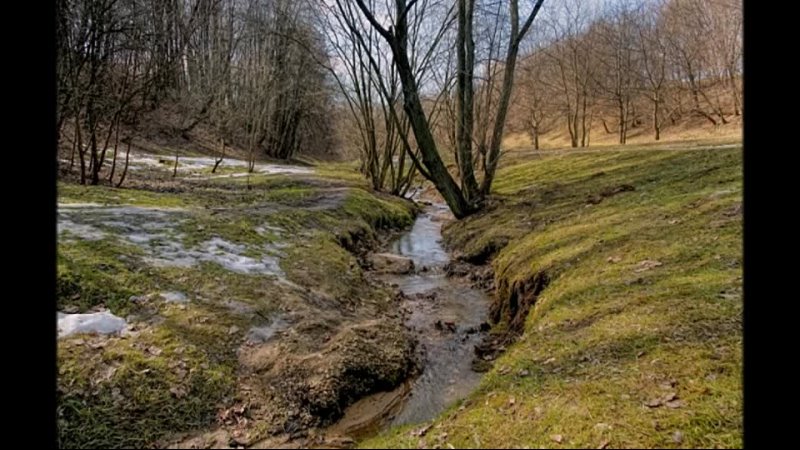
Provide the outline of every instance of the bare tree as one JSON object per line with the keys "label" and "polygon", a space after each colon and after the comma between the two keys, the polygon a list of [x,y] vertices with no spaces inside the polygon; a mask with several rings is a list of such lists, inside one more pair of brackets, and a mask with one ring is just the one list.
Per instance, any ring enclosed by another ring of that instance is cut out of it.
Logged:
{"label": "bare tree", "polygon": [[593,79],[598,66],[593,59],[594,53],[591,40],[585,38],[585,33],[592,21],[592,12],[585,4],[578,2],[564,2],[559,14],[548,21],[548,27],[552,44],[545,48],[544,52],[552,61],[558,70],[555,83],[558,87],[561,100],[560,110],[566,120],[572,147],[586,147],[588,143],[594,105],[596,100]]}
{"label": "bare tree", "polygon": [[[376,19],[375,10],[361,0],[356,0],[357,5],[370,24],[389,43],[403,88],[404,110],[408,117],[421,153],[423,166],[417,167],[435,186],[445,199],[454,215],[460,219],[480,209],[484,198],[490,189],[499,158],[500,142],[502,138],[520,42],[529,29],[541,6],[543,0],[537,1],[530,13],[520,26],[518,0],[509,0],[510,31],[504,64],[503,85],[482,183],[479,187],[474,173],[472,147],[475,52],[473,37],[474,9],[475,0],[459,0],[457,10],[457,111],[456,152],[461,182],[460,187],[448,171],[442,160],[420,98],[420,80],[409,56],[409,17],[419,13],[418,1],[394,0],[394,13],[389,15],[392,23],[388,28]],[[411,36],[412,45],[416,40]],[[441,28],[447,27],[445,22]]]}
{"label": "bare tree", "polygon": [[620,144],[626,144],[628,130],[632,120],[633,101],[637,90],[637,75],[639,71],[637,54],[634,49],[635,35],[636,12],[629,4],[622,2],[615,2],[605,4],[604,16],[594,23],[584,39],[597,41],[594,49],[597,54],[596,60],[601,66],[600,70],[593,71],[594,79],[599,89],[614,106],[617,112],[618,135]]}
{"label": "bare tree", "polygon": [[547,78],[552,78],[555,74],[551,63],[541,50],[536,50],[521,62],[521,79],[517,89],[518,97],[516,108],[521,118],[522,126],[528,129],[535,149],[540,149],[540,137],[547,132],[551,125],[555,109],[554,100],[558,94],[552,87]]}

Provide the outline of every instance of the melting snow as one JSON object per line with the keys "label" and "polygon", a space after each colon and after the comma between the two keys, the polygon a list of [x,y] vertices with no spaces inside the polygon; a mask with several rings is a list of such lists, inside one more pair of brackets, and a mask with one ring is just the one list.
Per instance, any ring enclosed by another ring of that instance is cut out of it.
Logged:
{"label": "melting snow", "polygon": [[[153,168],[160,168],[166,170],[171,170],[174,165],[174,156],[161,156],[145,154],[132,155],[129,167],[133,170],[139,170]],[[213,157],[179,157],[178,162],[178,172],[195,172],[213,168],[217,160]],[[288,165],[268,164],[255,163],[254,172],[265,174],[308,174],[313,173],[313,169],[306,167]],[[226,158],[220,163],[219,167],[235,167],[245,169],[249,166],[247,161],[236,159]],[[247,176],[246,172],[242,173],[226,174],[212,176],[207,178],[217,178],[236,177]],[[159,161],[166,161],[169,163],[163,163]]]}
{"label": "melting snow", "polygon": [[273,337],[277,333],[287,328],[288,324],[282,317],[278,317],[271,323],[264,326],[252,327],[249,331],[246,338],[248,342],[255,343],[262,343],[266,342]]}
{"label": "melting snow", "polygon": [[65,314],[57,311],[58,337],[64,337],[72,334],[79,333],[117,334],[126,326],[126,321],[122,318],[118,317],[107,311],[83,314]]}
{"label": "melting snow", "polygon": [[165,301],[170,302],[183,303],[188,301],[187,297],[184,293],[176,291],[166,291],[159,294]]}
{"label": "melting snow", "polygon": [[68,204],[59,206],[59,233],[67,232],[79,238],[90,240],[98,240],[112,234],[143,249],[146,255],[143,259],[147,262],[156,266],[189,268],[201,261],[216,263],[231,271],[246,274],[269,274],[284,276],[277,258],[284,255],[277,249],[284,248],[286,244],[276,243],[268,244],[259,249],[267,254],[256,257],[245,256],[249,246],[229,242],[219,237],[214,237],[195,248],[186,248],[182,242],[183,234],[175,232],[174,227],[185,220],[182,216],[185,210],[128,206],[118,207],[105,207],[95,204]]}

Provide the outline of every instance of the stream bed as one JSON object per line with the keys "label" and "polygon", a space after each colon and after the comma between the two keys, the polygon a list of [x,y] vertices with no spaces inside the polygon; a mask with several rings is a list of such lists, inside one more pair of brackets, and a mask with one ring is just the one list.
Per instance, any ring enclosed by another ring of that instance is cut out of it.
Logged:
{"label": "stream bed", "polygon": [[414,379],[408,380],[394,391],[380,393],[366,397],[347,409],[344,416],[329,432],[359,438],[371,435],[391,426],[424,422],[434,418],[452,403],[467,396],[478,384],[482,375],[471,370],[475,347],[484,335],[479,331],[488,314],[489,298],[482,290],[473,288],[465,280],[447,278],[444,268],[451,258],[441,244],[441,228],[444,222],[452,218],[445,204],[429,205],[417,218],[412,229],[391,244],[388,252],[412,258],[416,271],[402,275],[381,275],[381,279],[398,287],[407,296],[401,307],[408,311],[406,324],[416,336],[423,351],[420,375]]}

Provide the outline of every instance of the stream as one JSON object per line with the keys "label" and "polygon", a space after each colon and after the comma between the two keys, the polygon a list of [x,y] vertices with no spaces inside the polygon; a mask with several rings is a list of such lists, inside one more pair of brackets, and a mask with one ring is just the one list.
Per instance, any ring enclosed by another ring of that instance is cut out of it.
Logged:
{"label": "stream", "polygon": [[382,275],[381,279],[398,287],[406,296],[401,307],[409,312],[405,323],[415,334],[424,351],[420,376],[407,381],[393,392],[375,394],[359,401],[347,409],[343,418],[328,431],[361,439],[391,426],[424,422],[434,418],[452,403],[467,396],[478,384],[481,375],[472,370],[471,365],[474,355],[473,347],[481,341],[482,333],[478,331],[488,315],[489,298],[483,291],[473,288],[462,280],[447,278],[443,267],[451,260],[441,243],[441,228],[443,223],[452,218],[446,204],[429,205],[417,218],[412,229],[391,244],[389,252],[411,258],[416,269],[413,273],[402,275]]}

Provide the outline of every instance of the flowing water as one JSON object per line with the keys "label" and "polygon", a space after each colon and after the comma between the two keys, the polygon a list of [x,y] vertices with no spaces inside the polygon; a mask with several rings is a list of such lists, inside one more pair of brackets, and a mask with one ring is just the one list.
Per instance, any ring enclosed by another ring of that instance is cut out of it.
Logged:
{"label": "flowing water", "polygon": [[489,299],[483,291],[471,287],[464,280],[450,279],[445,275],[444,267],[450,259],[441,242],[441,225],[451,217],[445,204],[431,205],[418,217],[411,230],[392,243],[390,252],[411,258],[416,268],[415,273],[404,275],[386,275],[382,277],[386,282],[397,285],[407,297],[402,307],[410,311],[406,324],[416,335],[424,351],[421,374],[415,379],[409,381],[391,393],[381,393],[362,400],[349,408],[338,425],[334,427],[335,432],[359,437],[373,433],[387,426],[424,422],[433,418],[452,403],[467,396],[478,384],[481,375],[471,369],[474,346],[480,342],[482,335],[477,331],[487,318]]}

